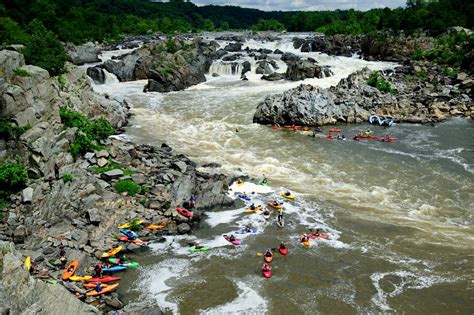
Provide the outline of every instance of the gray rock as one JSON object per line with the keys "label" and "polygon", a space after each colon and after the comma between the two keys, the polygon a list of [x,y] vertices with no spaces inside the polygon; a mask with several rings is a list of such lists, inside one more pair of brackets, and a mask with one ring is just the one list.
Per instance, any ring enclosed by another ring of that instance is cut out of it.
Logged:
{"label": "gray rock", "polygon": [[33,199],[34,189],[31,187],[26,187],[22,192],[22,202],[25,203],[31,203]]}
{"label": "gray rock", "polygon": [[91,67],[87,68],[86,72],[89,77],[93,79],[93,81],[97,84],[104,84],[106,80],[105,72],[104,72],[103,68],[95,66],[96,67]]}
{"label": "gray rock", "polygon": [[224,47],[224,50],[230,52],[237,52],[242,50],[242,43],[230,43]]}
{"label": "gray rock", "polygon": [[109,180],[121,178],[123,175],[124,177],[124,173],[122,170],[118,169],[113,169],[115,170],[108,171],[104,173],[101,174],[101,178],[106,179],[104,180]]}
{"label": "gray rock", "polygon": [[99,158],[97,162],[97,164],[99,167],[103,167],[107,165],[109,163],[107,159],[105,158]]}
{"label": "gray rock", "polygon": [[66,47],[67,52],[72,61],[76,65],[81,65],[87,63],[93,63],[101,61],[98,56],[101,50],[92,43],[87,43],[83,45],[78,46],[68,43]]}
{"label": "gray rock", "polygon": [[99,158],[108,158],[109,156],[109,152],[106,150],[101,150],[97,152],[96,153],[96,157]]}
{"label": "gray rock", "polygon": [[101,218],[99,210],[96,208],[91,208],[93,209],[89,209],[87,212],[90,224],[91,223],[97,225],[101,222]]}
{"label": "gray rock", "polygon": [[2,50],[0,53],[0,70],[1,76],[8,80],[14,76],[15,76],[14,72],[16,69],[25,65],[25,61],[23,55],[16,51]]}
{"label": "gray rock", "polygon": [[181,173],[185,173],[187,169],[187,166],[185,162],[179,161],[174,163],[173,162],[173,167],[177,170],[181,172]]}
{"label": "gray rock", "polygon": [[177,226],[177,230],[179,234],[185,234],[190,232],[191,230],[191,226],[190,228],[189,224],[185,223],[182,223]]}
{"label": "gray rock", "polygon": [[25,226],[21,225],[17,227],[16,227],[13,233],[13,239],[16,244],[25,242],[24,241],[26,236],[26,230]]}
{"label": "gray rock", "polygon": [[85,159],[89,160],[93,158],[94,158],[95,154],[94,152],[87,152],[84,156]]}

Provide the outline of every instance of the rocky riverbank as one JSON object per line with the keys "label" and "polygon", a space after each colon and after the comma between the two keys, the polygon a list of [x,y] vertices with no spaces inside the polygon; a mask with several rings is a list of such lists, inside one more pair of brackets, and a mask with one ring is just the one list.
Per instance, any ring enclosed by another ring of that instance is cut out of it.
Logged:
{"label": "rocky riverbank", "polygon": [[[0,84],[1,115],[17,126],[29,125],[26,132],[17,139],[7,138],[0,140],[0,161],[16,161],[26,166],[29,178],[27,185],[20,193],[11,196],[7,206],[0,211],[0,239],[11,254],[2,250],[3,274],[0,289],[11,313],[15,314],[25,310],[41,310],[50,313],[60,313],[73,308],[77,314],[95,313],[124,307],[115,294],[99,299],[89,297],[86,301],[95,307],[77,306],[78,299],[65,291],[84,293],[83,289],[73,283],[57,281],[64,270],[59,266],[59,248],[64,247],[69,262],[76,258],[79,262],[78,275],[90,274],[100,255],[117,243],[114,237],[117,225],[138,217],[146,222],[166,226],[158,232],[140,230],[140,238],[145,241],[159,240],[163,234],[189,233],[199,221],[203,210],[226,206],[234,202],[226,196],[228,180],[224,175],[206,173],[204,168],[197,165],[165,144],[160,147],[133,144],[116,136],[99,142],[100,148],[74,156],[70,149],[81,133],[77,128],[66,128],[60,116],[60,107],[81,113],[89,119],[105,118],[118,130],[127,124],[129,113],[127,104],[93,92],[89,79],[81,69],[68,65],[68,74],[51,78],[45,70],[25,64],[22,55],[15,51],[0,51],[0,70],[4,79]],[[180,215],[175,208],[186,203],[192,194],[197,197],[192,219]],[[35,269],[34,280],[19,263],[29,256],[34,260]],[[132,243],[124,245],[126,251],[136,251],[140,248]]]}
{"label": "rocky riverbank", "polygon": [[410,62],[391,70],[374,74],[367,69],[351,74],[348,78],[341,80],[337,86],[326,89],[308,85],[302,85],[278,95],[270,96],[258,105],[253,121],[257,123],[267,124],[317,126],[326,124],[362,122],[367,120],[371,114],[394,118],[396,122],[428,123],[441,121],[452,116],[461,116],[474,118],[473,90],[474,84],[474,78],[464,73],[450,74],[450,70],[438,65],[426,62]]}

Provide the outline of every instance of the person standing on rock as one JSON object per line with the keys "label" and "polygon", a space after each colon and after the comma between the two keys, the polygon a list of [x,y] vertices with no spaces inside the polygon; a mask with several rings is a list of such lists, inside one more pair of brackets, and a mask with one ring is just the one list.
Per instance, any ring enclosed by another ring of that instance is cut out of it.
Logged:
{"label": "person standing on rock", "polygon": [[192,194],[189,201],[189,209],[193,209],[195,206],[196,199],[196,195],[194,194]]}
{"label": "person standing on rock", "polygon": [[100,263],[96,265],[94,270],[95,272],[95,276],[99,278],[100,277],[102,276],[102,269],[103,267],[101,263]]}

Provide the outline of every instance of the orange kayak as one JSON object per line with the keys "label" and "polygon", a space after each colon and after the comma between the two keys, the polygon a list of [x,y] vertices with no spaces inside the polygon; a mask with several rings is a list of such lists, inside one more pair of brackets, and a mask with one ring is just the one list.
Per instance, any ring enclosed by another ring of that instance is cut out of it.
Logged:
{"label": "orange kayak", "polygon": [[104,286],[100,292],[95,291],[97,290],[93,290],[91,291],[86,293],[87,296],[96,296],[104,294],[112,291],[118,287],[120,285],[118,284],[112,284],[114,285],[109,285],[106,287]]}
{"label": "orange kayak", "polygon": [[147,226],[146,227],[146,228],[152,230],[157,230],[162,229],[166,226],[162,225],[157,225],[151,224]]}
{"label": "orange kayak", "polygon": [[268,202],[268,206],[269,206],[275,209],[279,209],[283,208],[283,205],[281,205],[275,206],[272,202]]}
{"label": "orange kayak", "polygon": [[63,280],[67,280],[72,276],[73,276],[76,271],[78,267],[78,260],[75,260],[71,262],[71,263],[66,269],[63,273],[62,278]]}

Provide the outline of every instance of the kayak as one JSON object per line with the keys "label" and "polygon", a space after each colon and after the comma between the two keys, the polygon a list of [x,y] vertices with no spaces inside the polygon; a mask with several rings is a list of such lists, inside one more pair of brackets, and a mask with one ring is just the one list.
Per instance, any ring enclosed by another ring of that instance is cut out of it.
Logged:
{"label": "kayak", "polygon": [[31,257],[29,256],[25,259],[24,264],[28,271],[30,270],[31,266]]}
{"label": "kayak", "polygon": [[267,211],[265,211],[262,213],[265,219],[267,219],[267,220],[271,217],[272,211],[268,211],[267,209],[268,213],[266,214],[265,212]]}
{"label": "kayak", "polygon": [[272,274],[271,269],[269,270],[264,270],[262,267],[262,273],[264,278],[271,278]]}
{"label": "kayak", "polygon": [[[123,224],[117,227],[122,229],[126,229],[130,228],[130,223],[127,223]],[[140,225],[145,221],[143,220],[139,220],[134,224],[139,225]]]}
{"label": "kayak", "polygon": [[95,282],[99,282],[104,283],[117,281],[121,279],[121,277],[111,276],[105,276],[97,278],[92,278],[86,281],[90,283]]}
{"label": "kayak", "polygon": [[119,247],[113,248],[107,252],[102,254],[101,258],[106,258],[111,257],[115,255],[122,250],[123,247],[121,246],[117,246]]}
{"label": "kayak", "polygon": [[104,294],[112,291],[118,287],[119,286],[118,282],[117,284],[110,285],[106,287],[102,288],[103,289],[99,292],[98,292],[95,290],[91,291],[86,293],[87,296],[96,296]]}
{"label": "kayak", "polygon": [[140,236],[135,232],[131,231],[127,229],[120,229],[120,232],[125,235],[127,236],[128,233],[131,232],[133,236],[133,237],[137,238]]}
{"label": "kayak", "polygon": [[286,195],[286,194],[285,192],[281,192],[280,195],[288,199],[295,199],[295,196],[291,194],[290,195]]}
{"label": "kayak", "polygon": [[337,136],[330,135],[326,135],[325,138],[332,139],[337,139]]}
{"label": "kayak", "polygon": [[108,261],[109,263],[117,265],[120,264],[120,259],[118,258],[109,258]]}
{"label": "kayak", "polygon": [[276,206],[272,203],[274,202],[269,201],[271,202],[268,202],[268,206],[269,206],[275,209],[279,209],[283,208],[283,205],[279,204],[281,205]]}
{"label": "kayak", "polygon": [[377,138],[376,136],[370,135],[357,135],[358,138],[373,139]]}
{"label": "kayak", "polygon": [[272,124],[272,129],[280,129],[280,127],[274,124],[273,126]]}
{"label": "kayak", "polygon": [[193,213],[185,209],[178,207],[176,209],[178,212],[179,213],[184,216],[189,218],[193,216]]}
{"label": "kayak", "polygon": [[302,245],[306,247],[309,247],[311,245],[309,241],[305,241],[307,242],[302,242]]}
{"label": "kayak", "polygon": [[256,206],[258,207],[254,207],[256,208],[252,210],[251,208],[250,210],[250,208],[243,211],[245,213],[257,213],[255,212],[259,211],[263,209],[263,206],[261,205]]}
{"label": "kayak", "polygon": [[303,129],[303,126],[294,126],[286,125],[282,127],[289,129],[298,130]]}
{"label": "kayak", "polygon": [[193,247],[189,250],[194,253],[195,252],[200,252],[207,251],[210,249],[206,247],[198,248]]}
{"label": "kayak", "polygon": [[378,141],[386,142],[390,142],[393,141],[398,140],[398,138],[388,137],[375,137],[374,139]]}
{"label": "kayak", "polygon": [[318,236],[312,235],[314,234],[310,234],[306,236],[310,239],[325,239],[329,238],[329,235],[327,234],[321,234]]}
{"label": "kayak", "polygon": [[251,197],[241,194],[239,194],[238,197],[243,200],[250,201],[251,199]]}
{"label": "kayak", "polygon": [[139,263],[137,262],[128,262],[118,265],[121,266],[128,268],[134,268],[139,266]]}
{"label": "kayak", "polygon": [[343,131],[340,129],[329,129],[329,132],[334,133],[338,133]]}
{"label": "kayak", "polygon": [[84,281],[88,280],[92,278],[92,276],[71,276],[69,279],[69,280],[74,281]]}
{"label": "kayak", "polygon": [[264,254],[263,258],[264,256],[264,261],[267,263],[271,263],[273,260],[273,253],[272,256],[265,256]]}
{"label": "kayak", "polygon": [[235,232],[235,234],[242,234],[240,235],[247,234],[252,234],[257,232],[257,230],[253,229],[249,230],[251,231],[243,231],[245,230]]}
{"label": "kayak", "polygon": [[287,255],[288,253],[288,248],[284,247],[286,248],[283,248],[279,247],[278,249],[281,255]]}
{"label": "kayak", "polygon": [[224,238],[228,241],[234,245],[239,245],[241,244],[240,240],[236,239],[234,241],[230,241],[229,238],[229,236],[227,235],[223,235]]}
{"label": "kayak", "polygon": [[62,278],[62,280],[67,280],[72,276],[73,276],[78,267],[78,260],[73,260],[63,273]]}
{"label": "kayak", "polygon": [[[89,282],[91,283],[85,283],[82,285],[86,288],[96,288],[97,284],[98,283],[93,283]],[[105,284],[100,285],[104,288],[109,286],[111,285]]]}
{"label": "kayak", "polygon": [[147,226],[146,227],[146,228],[152,230],[157,230],[162,229],[166,226],[162,225],[157,225],[151,224]]}
{"label": "kayak", "polygon": [[146,245],[147,243],[139,239],[130,240],[127,236],[123,235],[119,235],[118,238],[120,241],[133,243],[137,245],[142,246]]}
{"label": "kayak", "polygon": [[356,136],[352,137],[352,139],[356,141],[360,141],[360,138]]}
{"label": "kayak", "polygon": [[127,269],[127,267],[123,266],[113,266],[115,267],[107,268],[102,268],[102,272],[108,272],[112,273],[113,272],[117,272],[122,271]]}

